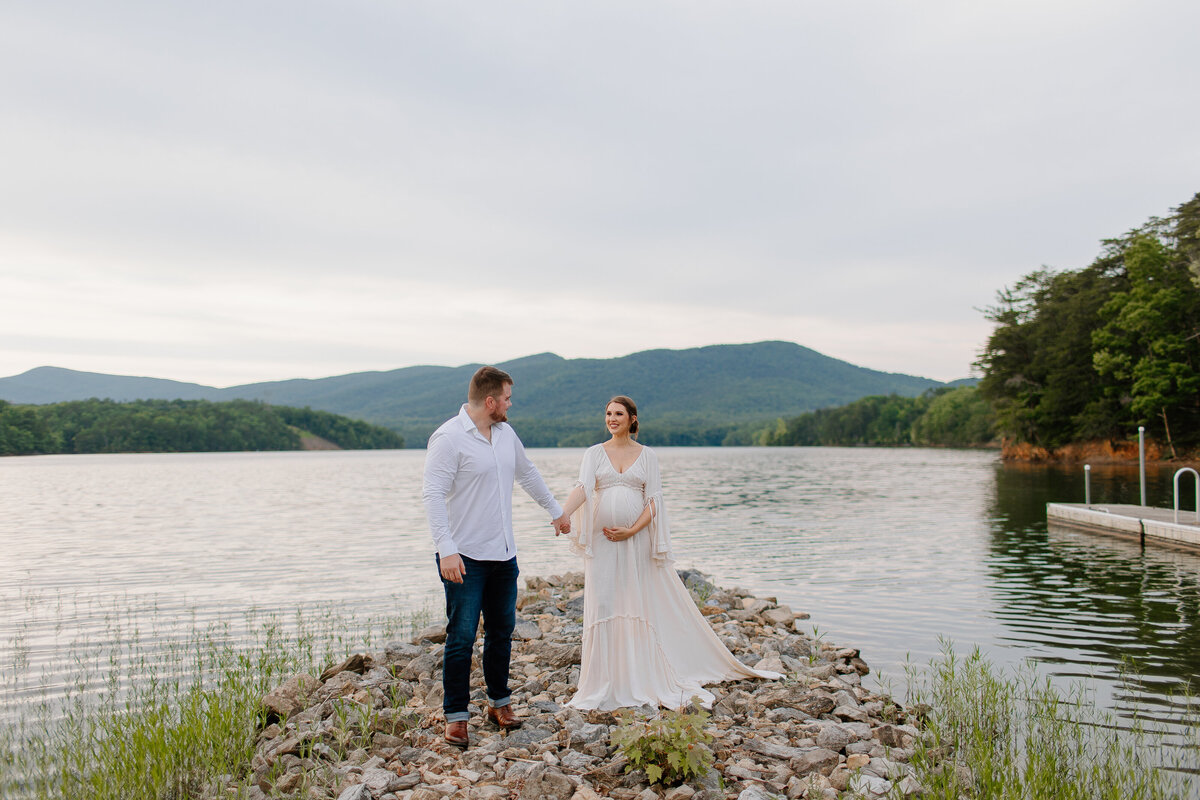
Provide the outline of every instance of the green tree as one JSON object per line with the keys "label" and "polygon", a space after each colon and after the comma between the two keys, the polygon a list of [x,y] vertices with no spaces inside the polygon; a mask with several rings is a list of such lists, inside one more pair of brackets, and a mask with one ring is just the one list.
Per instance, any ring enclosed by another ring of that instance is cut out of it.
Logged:
{"label": "green tree", "polygon": [[912,425],[912,439],[915,444],[953,446],[989,444],[995,437],[995,414],[991,405],[982,395],[977,386],[965,386],[940,393],[932,399],[924,413]]}
{"label": "green tree", "polygon": [[1093,363],[1097,372],[1116,381],[1109,394],[1126,403],[1138,422],[1147,422],[1154,417],[1161,418],[1165,436],[1174,456],[1171,429],[1172,409],[1194,408],[1200,387],[1200,293],[1194,285],[1187,261],[1157,237],[1141,231],[1130,240],[1123,254],[1129,289],[1115,292],[1099,311],[1105,325],[1093,332]]}
{"label": "green tree", "polygon": [[1099,311],[1115,287],[1124,283],[1118,258],[1104,257],[1085,270],[1056,273],[1042,268],[1022,278],[1014,287],[998,292],[998,303],[985,313],[996,325],[976,365],[983,373],[979,392],[994,405],[998,431],[1008,438],[1053,448],[1077,438],[1084,432],[1092,436],[1108,435],[1116,425],[1110,415],[1096,414],[1099,383],[1091,361],[1092,331],[1101,324]]}

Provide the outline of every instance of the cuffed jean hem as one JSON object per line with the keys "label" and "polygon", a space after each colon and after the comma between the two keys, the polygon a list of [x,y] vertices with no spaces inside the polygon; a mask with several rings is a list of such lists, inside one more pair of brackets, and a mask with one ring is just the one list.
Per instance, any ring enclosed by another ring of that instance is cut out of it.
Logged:
{"label": "cuffed jean hem", "polygon": [[493,708],[498,708],[510,705],[512,701],[511,695],[499,700],[493,700],[489,697],[489,705]]}
{"label": "cuffed jean hem", "polygon": [[444,714],[445,720],[448,723],[463,721],[469,721],[470,717],[470,711],[464,711],[462,712],[449,712]]}

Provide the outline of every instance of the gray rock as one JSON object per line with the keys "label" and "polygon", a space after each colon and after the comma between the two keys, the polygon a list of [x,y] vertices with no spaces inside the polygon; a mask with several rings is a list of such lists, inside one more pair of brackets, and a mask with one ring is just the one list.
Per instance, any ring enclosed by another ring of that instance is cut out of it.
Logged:
{"label": "gray rock", "polygon": [[579,617],[583,615],[584,609],[584,597],[581,595],[558,604],[558,609],[568,616],[575,617]]}
{"label": "gray rock", "polygon": [[778,796],[768,792],[756,785],[752,785],[741,792],[738,796],[738,800],[777,800]]}
{"label": "gray rock", "polygon": [[885,796],[892,788],[892,782],[864,772],[850,777],[848,788],[858,794],[879,797]]}
{"label": "gray rock", "polygon": [[327,668],[320,676],[320,681],[327,681],[335,675],[345,671],[361,674],[366,672],[373,666],[373,662],[369,656],[362,654],[353,654],[344,661],[339,664]]}
{"label": "gray rock", "polygon": [[794,614],[791,608],[785,605],[782,605],[776,608],[770,608],[761,612],[762,618],[772,625],[782,627],[790,626],[794,618]]}
{"label": "gray rock", "polygon": [[799,748],[777,744],[764,739],[749,739],[741,744],[741,748],[772,758],[782,760],[787,760],[804,757],[806,750]]}
{"label": "gray rock", "polygon": [[872,738],[873,730],[869,723],[847,721],[841,723],[841,727],[849,732],[854,739],[864,740],[868,740]]}
{"label": "gray rock", "polygon": [[805,672],[805,663],[799,659],[791,656],[785,653],[780,655],[780,659],[784,666],[787,672],[799,674]]}
{"label": "gray rock", "polygon": [[839,725],[833,724],[829,724],[822,727],[816,737],[816,742],[818,746],[837,752],[843,751],[852,740],[851,734]]}
{"label": "gray rock", "polygon": [[689,800],[696,794],[696,790],[685,783],[666,792],[662,800]]}
{"label": "gray rock", "polygon": [[839,764],[839,757],[836,752],[822,747],[818,747],[806,751],[803,756],[792,760],[789,765],[796,774],[802,775],[814,772],[819,772],[824,775],[828,775]]}
{"label": "gray rock", "polygon": [[588,770],[597,762],[597,758],[575,750],[569,750],[562,755],[560,763],[564,768],[580,772],[584,772]]}
{"label": "gray rock", "polygon": [[786,707],[782,707],[769,710],[766,715],[768,720],[775,723],[800,722],[811,720],[810,716],[797,709]]}
{"label": "gray rock", "polygon": [[713,599],[719,592],[719,588],[708,580],[707,576],[697,570],[690,569],[676,571],[678,575],[689,591],[693,592],[709,601]]}
{"label": "gray rock", "polygon": [[317,678],[310,674],[304,673],[290,676],[283,684],[270,692],[262,698],[262,704],[271,712],[285,719],[304,710],[308,706],[309,695],[317,689],[320,684]]}
{"label": "gray rock", "polygon": [[811,717],[819,717],[834,710],[835,706],[833,699],[822,693],[813,692],[794,706]]}
{"label": "gray rock", "polygon": [[421,783],[422,779],[421,773],[414,771],[398,776],[396,787],[392,791],[401,791],[411,789]]}
{"label": "gray rock", "polygon": [[304,777],[303,773],[299,770],[292,772],[287,772],[280,776],[274,786],[275,790],[282,794],[291,794],[303,783]]}
{"label": "gray rock", "polygon": [[364,769],[363,776],[363,785],[367,786],[376,797],[382,794],[396,791],[401,788],[400,776],[393,772],[381,767]]}
{"label": "gray rock", "polygon": [[404,668],[400,671],[400,678],[407,680],[418,680],[424,675],[432,675],[433,671],[437,669],[441,662],[440,658],[432,654],[427,652],[408,662]]}
{"label": "gray rock", "polygon": [[348,787],[338,796],[337,800],[372,800],[370,789],[365,785],[360,783]]}
{"label": "gray rock", "polygon": [[522,800],[568,800],[574,794],[575,785],[568,777],[552,767],[540,766],[531,772],[527,777],[519,795]]}
{"label": "gray rock", "polygon": [[444,622],[426,627],[414,636],[412,640],[412,644],[419,644],[425,642],[441,643],[445,641],[446,637],[446,631]]}
{"label": "gray rock", "polygon": [[401,660],[406,661],[416,657],[424,653],[425,649],[419,645],[407,642],[390,642],[385,647],[385,656],[388,661],[394,663]]}
{"label": "gray rock", "polygon": [[879,742],[886,747],[891,747],[900,748],[904,745],[902,732],[895,726],[888,724],[884,724],[875,730],[875,735]]}
{"label": "gray rock", "polygon": [[869,717],[865,711],[858,707],[844,706],[838,706],[832,711],[833,715],[843,720],[865,723],[868,721]]}
{"label": "gray rock", "polygon": [[571,741],[573,743],[590,744],[596,742],[606,742],[610,733],[609,726],[598,724],[584,723],[577,728],[570,731]]}
{"label": "gray rock", "polygon": [[540,639],[543,637],[543,633],[538,625],[531,621],[521,621],[516,624],[513,634],[514,639],[525,641]]}
{"label": "gray rock", "polygon": [[835,666],[827,662],[819,662],[810,666],[808,670],[808,675],[814,679],[823,680],[827,679],[833,676],[836,672]]}
{"label": "gray rock", "polygon": [[545,649],[544,654],[547,665],[553,669],[560,669],[581,663],[582,645],[558,645]]}
{"label": "gray rock", "polygon": [[351,671],[342,671],[335,674],[315,692],[314,699],[319,702],[347,696],[359,690],[360,676]]}
{"label": "gray rock", "polygon": [[518,747],[523,745],[536,743],[549,738],[554,735],[554,732],[549,730],[532,725],[526,724],[522,728],[508,733],[505,737],[505,741],[509,747]]}

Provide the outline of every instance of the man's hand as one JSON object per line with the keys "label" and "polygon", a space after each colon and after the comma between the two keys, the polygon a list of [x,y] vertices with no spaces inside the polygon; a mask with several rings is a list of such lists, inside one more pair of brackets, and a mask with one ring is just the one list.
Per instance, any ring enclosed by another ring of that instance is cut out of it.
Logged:
{"label": "man's hand", "polygon": [[552,521],[556,536],[563,534],[569,534],[571,530],[570,519],[565,513],[562,516]]}
{"label": "man's hand", "polygon": [[463,577],[466,573],[465,565],[459,554],[454,554],[440,558],[440,574],[446,580],[455,583],[463,583]]}

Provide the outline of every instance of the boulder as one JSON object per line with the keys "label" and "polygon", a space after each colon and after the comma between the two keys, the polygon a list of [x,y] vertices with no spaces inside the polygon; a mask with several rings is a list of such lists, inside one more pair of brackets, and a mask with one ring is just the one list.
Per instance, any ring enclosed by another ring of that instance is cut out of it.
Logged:
{"label": "boulder", "polygon": [[320,684],[319,679],[310,674],[304,673],[290,676],[284,683],[264,696],[261,701],[263,706],[271,713],[282,719],[286,719],[302,711],[307,708],[310,695],[317,689]]}
{"label": "boulder", "polygon": [[320,679],[323,682],[327,681],[334,676],[342,672],[348,671],[358,674],[363,674],[373,667],[374,663],[370,656],[362,654],[353,654],[339,664],[329,667],[321,674]]}
{"label": "boulder", "polygon": [[829,775],[839,763],[840,759],[836,752],[822,747],[817,747],[806,750],[803,755],[790,761],[789,765],[793,772],[799,775],[804,775],[814,772],[818,772],[823,775]]}
{"label": "boulder", "polygon": [[416,634],[412,640],[412,644],[421,644],[422,642],[443,643],[446,638],[446,634],[445,623],[429,625]]}

